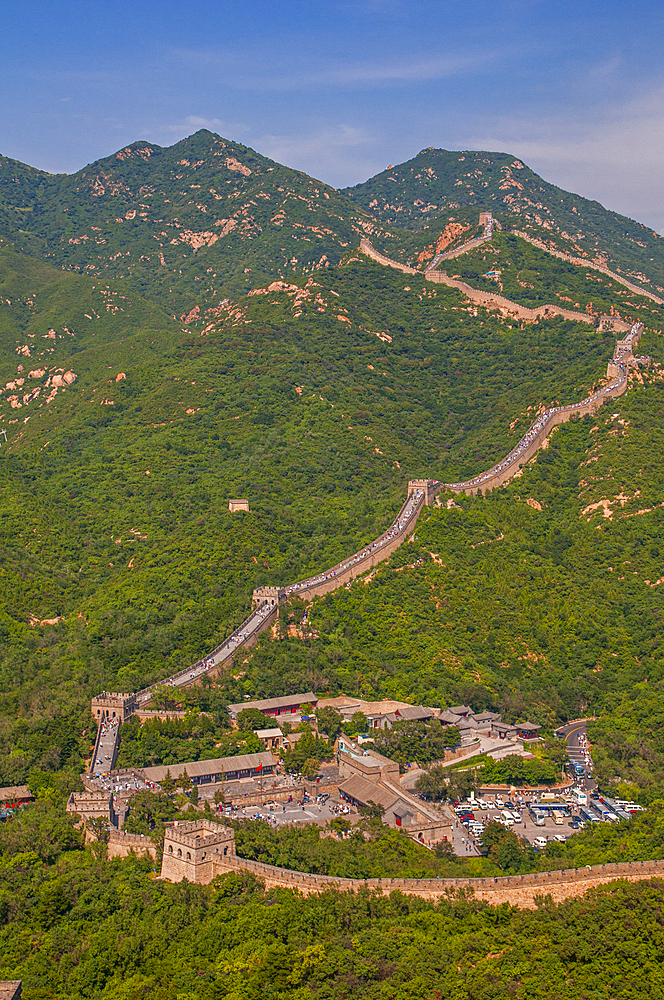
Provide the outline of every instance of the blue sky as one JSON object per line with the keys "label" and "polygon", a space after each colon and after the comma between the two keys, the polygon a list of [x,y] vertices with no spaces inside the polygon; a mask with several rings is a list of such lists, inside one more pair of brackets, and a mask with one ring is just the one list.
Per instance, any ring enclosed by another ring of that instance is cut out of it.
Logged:
{"label": "blue sky", "polygon": [[664,59],[664,4],[643,0],[629,3],[556,0],[465,0],[329,0],[321,4],[294,0],[210,0],[206,3],[179,0],[17,2],[4,6],[0,36],[0,152],[50,171],[71,171],[138,138],[168,145],[204,126],[339,187],[362,180],[426,147],[505,150],[522,158],[547,179],[664,231]]}

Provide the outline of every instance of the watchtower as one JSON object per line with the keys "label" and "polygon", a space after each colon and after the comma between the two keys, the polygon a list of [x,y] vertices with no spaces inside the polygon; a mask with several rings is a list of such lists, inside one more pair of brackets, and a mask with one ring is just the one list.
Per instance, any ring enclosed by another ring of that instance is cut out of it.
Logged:
{"label": "watchtower", "polygon": [[124,723],[133,713],[136,707],[136,694],[109,692],[104,692],[98,696],[94,697],[91,702],[91,710],[95,721],[99,722],[105,719],[113,719],[117,718]]}
{"label": "watchtower", "polygon": [[215,866],[224,857],[235,855],[234,830],[202,817],[194,822],[177,823],[165,832],[161,873],[161,878],[176,882],[185,879],[190,882],[205,884],[210,883],[216,875]]}
{"label": "watchtower", "polygon": [[425,505],[430,506],[435,495],[435,487],[438,485],[436,481],[431,479],[418,479],[409,481],[408,486],[408,497],[419,490],[424,493],[425,501]]}
{"label": "watchtower", "polygon": [[22,981],[0,981],[0,1000],[21,1000],[22,992]]}
{"label": "watchtower", "polygon": [[261,605],[262,603],[267,602],[272,607],[276,607],[285,597],[285,589],[273,586],[263,586],[254,589],[252,597],[252,603],[257,606]]}
{"label": "watchtower", "polygon": [[228,503],[228,508],[231,513],[241,511],[250,512],[249,501],[246,499],[230,499]]}

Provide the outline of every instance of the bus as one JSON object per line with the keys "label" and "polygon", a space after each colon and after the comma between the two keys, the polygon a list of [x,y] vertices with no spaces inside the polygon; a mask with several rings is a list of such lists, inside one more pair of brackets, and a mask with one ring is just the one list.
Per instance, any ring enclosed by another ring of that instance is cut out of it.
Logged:
{"label": "bus", "polygon": [[544,826],[546,818],[546,812],[536,806],[531,805],[529,809],[532,818],[536,826]]}

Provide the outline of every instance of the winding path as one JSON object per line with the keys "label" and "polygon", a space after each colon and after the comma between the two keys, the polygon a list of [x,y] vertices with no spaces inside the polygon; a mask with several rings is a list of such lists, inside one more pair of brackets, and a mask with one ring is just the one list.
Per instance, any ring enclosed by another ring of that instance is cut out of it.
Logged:
{"label": "winding path", "polygon": [[[407,498],[393,523],[378,538],[335,566],[319,574],[283,587],[258,587],[254,592],[254,609],[241,625],[217,647],[196,663],[136,693],[137,706],[142,707],[151,700],[157,688],[164,685],[178,687],[190,686],[212,671],[217,671],[231,660],[239,648],[253,645],[261,632],[275,620],[281,602],[293,597],[310,600],[339,588],[385,559],[412,534],[421,511],[442,490],[471,494],[495,488],[510,480],[543,444],[554,427],[574,417],[592,413],[607,400],[623,394],[628,384],[628,367],[635,363],[634,350],[643,330],[643,323],[628,324],[617,320],[618,328],[628,335],[618,340],[608,370],[612,380],[599,391],[574,404],[549,408],[541,412],[525,434],[508,455],[489,469],[466,481],[444,483],[434,480],[415,480],[410,483]],[[582,322],[591,321],[586,314],[572,312],[553,305],[531,310],[503,297],[480,292],[465,283],[450,278],[435,269],[445,255],[437,255],[424,273],[393,260],[375,250],[368,240],[362,238],[359,250],[383,265],[456,287],[478,305],[516,313],[530,320],[553,313]],[[458,249],[464,251],[492,237],[488,228],[484,236]]]}

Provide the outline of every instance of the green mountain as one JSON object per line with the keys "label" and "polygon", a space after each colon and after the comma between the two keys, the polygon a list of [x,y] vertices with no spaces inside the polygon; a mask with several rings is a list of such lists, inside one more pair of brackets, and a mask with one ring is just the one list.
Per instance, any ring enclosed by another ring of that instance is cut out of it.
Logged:
{"label": "green mountain", "polygon": [[[345,193],[358,205],[370,212],[383,227],[419,231],[410,237],[409,246],[420,249],[432,242],[452,223],[464,228],[465,239],[475,235],[477,213],[469,210],[491,211],[506,228],[522,230],[545,241],[549,246],[576,257],[586,258],[619,271],[654,291],[664,291],[664,242],[661,236],[644,225],[606,209],[599,203],[568,192],[544,180],[520,160],[508,154],[482,151],[451,151],[429,147],[407,162],[387,169],[367,181],[346,189]],[[400,245],[397,235],[393,246]]]}
{"label": "green mountain", "polygon": [[128,279],[134,289],[159,300],[174,312],[190,311],[194,304],[213,303],[219,291],[246,291],[270,278],[306,273],[337,264],[345,252],[358,245],[360,233],[375,228],[366,212],[330,186],[203,129],[196,134],[166,149],[141,140],[70,175],[50,175],[0,156],[0,234],[13,241],[17,247],[66,268],[97,277]]}
{"label": "green mountain", "polygon": [[[102,690],[133,690],[166,677],[209,651],[245,617],[255,585],[285,583],[323,569],[375,537],[399,511],[410,477],[456,480],[486,469],[516,444],[542,407],[581,399],[604,381],[616,338],[602,314],[646,325],[638,348],[652,360],[631,373],[628,391],[592,416],[562,426],[512,483],[483,497],[444,495],[422,513],[414,539],[373,572],[307,607],[291,600],[275,624],[218,679],[164,695],[189,711],[183,720],[123,725],[122,765],[181,762],[256,749],[254,733],[230,733],[227,703],[303,690],[497,709],[511,720],[532,719],[543,726],[544,759],[528,762],[529,773],[557,773],[555,725],[581,714],[597,716],[588,729],[601,787],[649,806],[639,819],[594,827],[540,852],[495,823],[486,858],[450,856],[448,843],[431,850],[367,815],[347,837],[296,823],[277,831],[262,822],[234,822],[239,855],[282,866],[356,878],[502,875],[664,857],[664,743],[662,739],[664,535],[663,308],[604,274],[557,258],[516,235],[521,229],[577,256],[601,257],[642,282],[663,283],[657,234],[547,184],[510,156],[429,151],[345,194],[206,131],[166,149],[141,141],[70,176],[54,176],[0,157],[0,786],[29,783],[38,801],[0,824],[0,978],[23,978],[25,1000],[136,998],[273,998],[592,996],[630,998],[661,993],[661,882],[616,883],[558,905],[545,898],[533,911],[490,906],[463,892],[435,904],[406,896],[326,892],[303,897],[237,872],[206,886],[161,882],[151,858],[107,859],[104,842],[86,843],[64,806],[91,752],[90,696]],[[471,284],[529,306],[555,303],[583,312],[584,322],[556,317],[529,322],[472,304],[459,290],[378,264],[357,251],[363,233],[389,255],[420,264],[478,234],[478,209],[492,209],[503,230],[446,266]],[[131,803],[127,829],[159,839],[165,822],[196,815],[186,796],[141,792]],[[409,729],[398,753],[429,760],[431,743]],[[247,497],[251,512],[229,513],[228,500]]]}
{"label": "green mountain", "polygon": [[314,273],[335,264],[367,234],[391,255],[414,261],[422,252],[430,260],[438,244],[448,249],[477,233],[478,210],[491,210],[505,228],[520,229],[567,253],[604,263],[654,291],[664,288],[664,245],[658,233],[548,183],[510,154],[426,149],[409,161],[343,192],[204,129],[166,149],[141,140],[70,175],[52,175],[0,156],[0,234],[26,253],[90,276],[127,280],[136,292],[156,300],[178,316],[218,302],[220,296],[243,293],[270,280]]}
{"label": "green mountain", "polygon": [[[451,268],[476,287],[496,290],[527,306],[553,301],[587,313],[590,323],[548,318],[529,324],[472,306],[457,290],[380,266],[356,251],[362,233],[397,256],[420,253],[447,232],[453,246],[477,231],[478,202],[410,218],[412,199],[393,217],[305,176],[206,131],[167,149],[140,142],[73,175],[53,177],[7,159],[0,162],[0,429],[0,527],[5,555],[0,570],[0,779],[21,781],[59,755],[40,730],[44,714],[64,720],[53,738],[64,746],[87,719],[86,699],[100,688],[134,689],[172,673],[207,651],[245,616],[253,586],[291,581],[329,565],[378,534],[400,507],[407,479],[427,475],[447,482],[478,473],[512,448],[541,406],[581,399],[604,378],[616,336],[597,321],[607,311],[647,325],[639,350],[662,362],[662,308],[601,273],[558,259],[509,232],[508,217],[492,240],[454,260]],[[521,582],[502,565],[489,568],[491,588],[473,573],[481,562],[474,548],[522,523],[532,475],[527,471],[511,492],[501,490],[487,536],[471,541],[461,515],[450,514],[441,529],[423,519],[431,544],[414,559],[428,572],[428,552],[448,551],[483,600],[476,604],[464,589],[443,596],[444,624],[424,596],[434,579],[412,581],[406,548],[372,585],[322,601],[315,643],[263,641],[238,677],[223,677],[215,697],[233,699],[315,685],[372,695],[482,701],[514,714],[518,705],[549,726],[581,708],[579,697],[554,693],[575,682],[574,650],[583,647],[586,664],[598,635],[628,641],[607,625],[623,585],[602,591],[592,609],[577,601],[582,624],[562,633],[550,658],[541,644],[528,676],[517,663],[527,622],[514,610],[489,637],[477,624],[478,615],[499,618],[505,595]],[[513,567],[549,558],[539,599],[554,620],[584,576],[556,535],[562,528],[576,553],[592,553],[596,527],[582,527],[579,511],[606,498],[578,496],[585,463],[596,460],[578,444],[564,471],[548,469],[570,485],[560,514],[550,515],[538,556],[517,531],[508,550]],[[584,681],[582,701],[609,711],[615,697],[635,699],[635,685],[656,674],[647,653],[650,631],[614,667]],[[625,447],[617,452],[616,495],[648,494],[647,508],[657,503],[635,474],[644,456]],[[636,378],[628,396],[612,405],[642,435],[654,415],[631,400],[642,391]],[[228,499],[247,497],[251,514],[230,515]],[[595,556],[608,574],[614,549],[608,545]],[[657,556],[649,556],[645,579],[658,580]],[[533,651],[548,625],[540,625],[526,641]],[[648,529],[649,551],[658,548],[656,526]],[[487,659],[482,646],[491,640],[499,651]],[[380,635],[380,656],[364,639]],[[406,598],[393,581],[413,582]],[[371,604],[377,593],[387,618]],[[440,642],[449,628],[454,646]]]}

